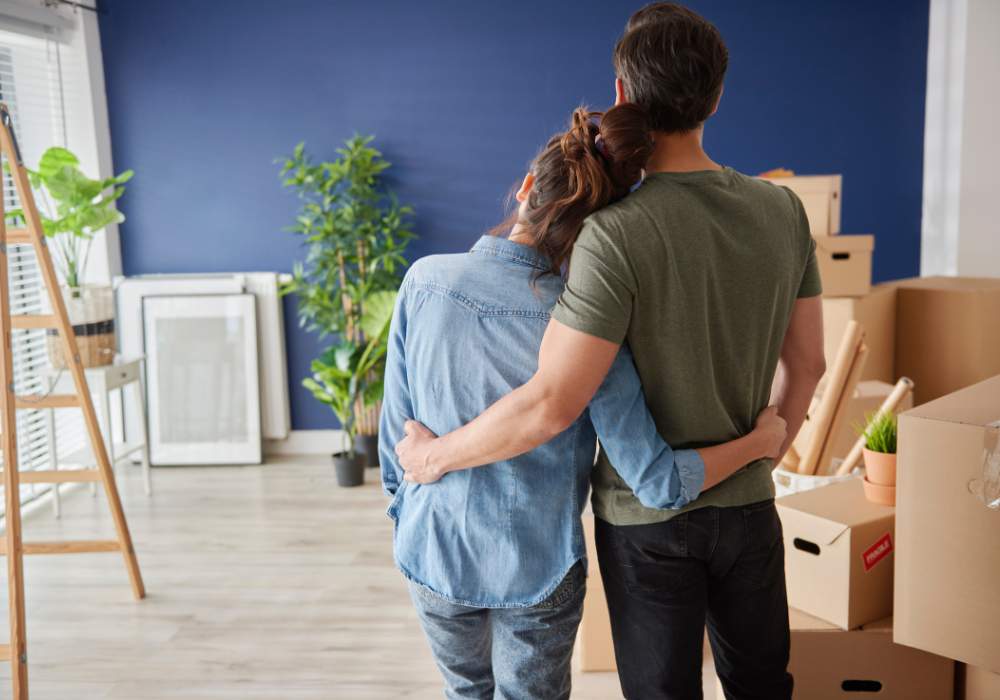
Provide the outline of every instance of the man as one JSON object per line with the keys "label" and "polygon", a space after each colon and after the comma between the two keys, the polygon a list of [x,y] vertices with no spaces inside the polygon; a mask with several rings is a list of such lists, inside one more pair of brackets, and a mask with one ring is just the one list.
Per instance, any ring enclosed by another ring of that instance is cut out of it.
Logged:
{"label": "man", "polygon": [[[788,426],[788,443],[800,427],[817,382],[824,371],[820,285],[808,224],[800,202],[787,190],[740,174],[713,161],[702,148],[703,125],[718,107],[729,55],[716,27],[686,8],[657,2],[634,15],[614,51],[617,102],[631,102],[647,110],[656,141],[643,186],[620,202],[592,215],[584,225],[570,262],[567,284],[546,331],[534,376],[464,427],[439,438],[412,422],[397,450],[408,480],[427,483],[454,471],[510,458],[554,438],[580,415],[603,380],[622,342],[629,342],[658,432],[672,445],[693,448],[718,443],[749,432],[757,413],[772,399]],[[597,544],[623,691],[628,698],[700,699],[702,634],[707,623],[718,672],[728,698],[791,698],[792,680],[787,671],[789,640],[781,529],[774,506],[770,460],[755,461],[677,511],[646,509],[625,484],[602,450],[593,478]]]}

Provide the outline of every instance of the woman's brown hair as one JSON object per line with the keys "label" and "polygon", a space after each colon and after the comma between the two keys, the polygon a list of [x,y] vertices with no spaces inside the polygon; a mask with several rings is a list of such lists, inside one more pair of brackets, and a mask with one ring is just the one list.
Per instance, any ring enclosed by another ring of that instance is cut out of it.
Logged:
{"label": "woman's brown hair", "polygon": [[633,104],[622,104],[600,114],[581,107],[574,110],[568,130],[552,137],[529,166],[535,181],[523,210],[516,212],[493,232],[506,234],[514,223],[521,225],[520,233],[530,238],[537,250],[550,258],[552,273],[561,275],[586,216],[625,196],[640,178],[642,169],[652,152],[652,139],[645,111]]}

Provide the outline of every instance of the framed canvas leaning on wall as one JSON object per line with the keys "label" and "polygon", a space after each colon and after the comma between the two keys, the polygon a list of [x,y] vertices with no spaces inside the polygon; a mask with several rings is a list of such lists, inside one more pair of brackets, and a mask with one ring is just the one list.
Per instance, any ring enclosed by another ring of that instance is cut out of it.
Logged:
{"label": "framed canvas leaning on wall", "polygon": [[262,462],[262,445],[258,369],[256,307],[254,294],[203,294],[175,296],[151,296],[143,299],[143,332],[147,358],[147,383],[150,461],[154,465],[254,464]]}

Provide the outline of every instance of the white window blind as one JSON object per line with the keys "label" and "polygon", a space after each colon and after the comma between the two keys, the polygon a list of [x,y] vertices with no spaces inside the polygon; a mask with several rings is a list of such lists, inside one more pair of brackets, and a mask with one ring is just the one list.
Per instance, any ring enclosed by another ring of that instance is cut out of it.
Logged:
{"label": "white window blind", "polygon": [[[13,117],[15,133],[25,165],[35,168],[42,153],[51,146],[63,146],[74,150],[74,144],[68,142],[67,122],[81,106],[87,86],[84,79],[85,62],[54,34],[41,36],[0,30],[0,100],[6,103]],[[51,454],[55,436],[60,456],[76,450],[84,444],[85,436],[79,410],[62,409],[50,414],[47,409],[17,411],[19,468],[23,471],[55,468]],[[15,391],[20,394],[46,393],[54,376],[48,362],[46,330],[14,330],[12,336]],[[32,247],[12,245],[8,250],[12,314],[46,313],[50,308]],[[20,206],[11,177],[5,173],[3,179],[3,203],[5,210]],[[22,502],[42,495],[50,486],[30,484],[22,486]],[[53,211],[43,193],[35,192],[36,200],[41,211]]]}

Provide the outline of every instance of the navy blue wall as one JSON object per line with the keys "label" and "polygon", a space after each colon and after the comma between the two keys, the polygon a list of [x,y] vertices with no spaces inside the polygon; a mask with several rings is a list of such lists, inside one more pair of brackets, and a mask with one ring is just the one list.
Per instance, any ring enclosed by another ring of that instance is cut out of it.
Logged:
{"label": "navy blue wall", "polygon": [[[121,231],[125,273],[287,270],[301,252],[293,235],[283,232],[298,205],[294,193],[281,189],[273,159],[304,139],[312,153],[325,158],[352,132],[371,133],[393,165],[391,182],[402,199],[416,207],[419,239],[412,254],[463,250],[501,217],[502,200],[536,149],[580,101],[604,107],[612,96],[611,48],[629,13],[644,3],[597,0],[510,0],[506,2],[270,0],[102,0],[101,28],[115,166],[138,172],[121,204],[128,218]],[[690,1],[690,5],[718,24],[731,50],[731,67],[721,108],[706,130],[706,145],[714,158],[751,174],[779,165],[805,173],[844,173],[843,231],[877,233],[875,276],[879,281],[918,273],[928,0]],[[297,329],[290,300],[286,308],[294,428],[334,426],[333,417],[298,386],[318,345]]]}

